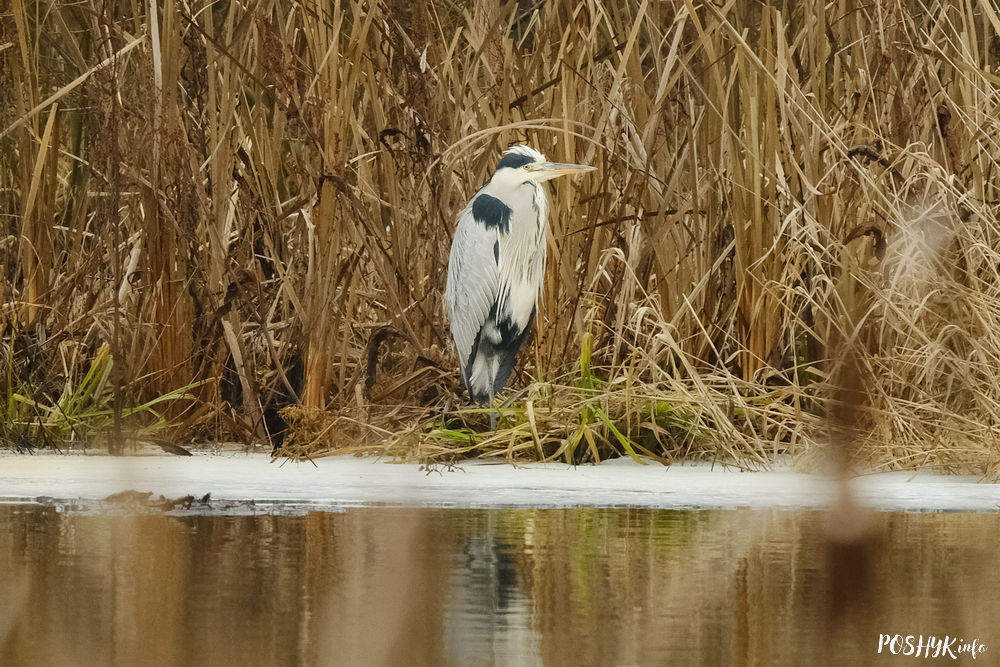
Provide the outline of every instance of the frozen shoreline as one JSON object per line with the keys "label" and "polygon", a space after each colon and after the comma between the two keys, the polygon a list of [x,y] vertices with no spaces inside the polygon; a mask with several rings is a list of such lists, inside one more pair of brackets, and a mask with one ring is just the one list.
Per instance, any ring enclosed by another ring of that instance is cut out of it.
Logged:
{"label": "frozen shoreline", "polygon": [[[98,501],[121,491],[134,490],[172,498],[211,493],[212,501],[253,502],[260,507],[289,504],[309,509],[335,509],[386,504],[425,507],[465,507],[469,508],[536,507],[763,508],[827,508],[835,496],[836,486],[827,478],[780,469],[760,472],[742,472],[710,464],[640,465],[628,459],[609,461],[597,466],[570,466],[554,463],[511,466],[503,462],[470,461],[428,472],[416,465],[394,464],[369,458],[327,457],[312,463],[270,462],[265,454],[197,454],[193,457],[149,456],[118,458],[103,456],[0,454],[0,502]],[[928,472],[896,472],[867,475],[850,481],[858,500],[875,509],[917,511],[1000,511],[1000,484],[982,482],[976,477],[946,476]]]}

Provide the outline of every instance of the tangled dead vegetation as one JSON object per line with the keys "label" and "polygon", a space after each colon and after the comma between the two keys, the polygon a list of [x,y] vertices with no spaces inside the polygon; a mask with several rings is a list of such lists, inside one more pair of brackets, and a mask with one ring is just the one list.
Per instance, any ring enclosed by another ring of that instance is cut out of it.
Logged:
{"label": "tangled dead vegetation", "polygon": [[[784,455],[811,466],[836,442],[854,464],[894,468],[930,467],[996,476],[1000,468],[1000,221],[1000,18],[992,3],[894,0],[869,6],[837,0],[818,15],[802,4],[587,1],[474,3],[343,0],[330,5],[281,0],[240,5],[164,0],[151,17],[146,6],[16,2],[0,18],[0,44],[10,44],[0,67],[0,86],[13,96],[0,110],[0,265],[6,278],[0,324],[5,363],[0,423],[8,443],[119,442],[121,433],[156,430],[158,437],[271,439],[278,455],[304,458],[356,450],[426,461],[476,456],[583,461],[624,454],[664,461],[695,457],[761,467]],[[526,141],[555,159],[598,166],[592,179],[554,185],[548,268],[535,333],[525,347],[496,432],[485,432],[485,410],[464,405],[441,303],[449,243],[459,209],[490,173],[502,148]],[[70,400],[106,348],[95,410]]]}

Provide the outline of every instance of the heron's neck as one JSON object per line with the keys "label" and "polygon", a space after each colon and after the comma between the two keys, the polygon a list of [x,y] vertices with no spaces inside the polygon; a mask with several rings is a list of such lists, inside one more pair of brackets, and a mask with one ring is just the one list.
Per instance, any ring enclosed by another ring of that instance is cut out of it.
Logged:
{"label": "heron's neck", "polygon": [[546,191],[544,185],[539,183],[529,182],[524,185],[532,190],[532,204],[536,211],[537,228],[535,232],[536,241],[544,243],[546,228],[548,223],[549,207],[549,203]]}

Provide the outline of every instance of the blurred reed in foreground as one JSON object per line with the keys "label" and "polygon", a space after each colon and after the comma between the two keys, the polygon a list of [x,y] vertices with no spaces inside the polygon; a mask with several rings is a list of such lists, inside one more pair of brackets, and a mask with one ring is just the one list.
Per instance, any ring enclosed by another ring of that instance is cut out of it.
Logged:
{"label": "blurred reed in foreground", "polygon": [[[626,452],[668,460],[688,456],[762,465],[785,453],[809,463],[828,439],[824,424],[839,396],[859,396],[854,461],[890,467],[930,466],[996,475],[1000,468],[1000,83],[1000,17],[991,2],[830,2],[817,12],[810,3],[580,2],[384,2],[110,3],[15,2],[0,18],[0,89],[11,93],[0,109],[0,264],[2,268],[0,437],[17,445],[127,437],[282,439],[289,457],[366,449],[426,460],[485,454],[584,461]],[[477,411],[460,411],[457,368],[441,304],[448,247],[459,209],[490,174],[503,147],[527,141],[554,159],[594,164],[598,175],[555,185],[548,271],[536,332],[523,354],[499,431],[479,436]],[[67,411],[64,397],[82,384],[95,363],[101,363],[100,409]],[[858,391],[838,391],[842,349],[849,349]]]}

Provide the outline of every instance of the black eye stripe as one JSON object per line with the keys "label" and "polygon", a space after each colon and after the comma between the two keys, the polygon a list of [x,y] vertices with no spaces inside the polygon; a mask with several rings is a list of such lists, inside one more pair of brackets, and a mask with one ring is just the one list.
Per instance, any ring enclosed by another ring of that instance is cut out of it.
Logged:
{"label": "black eye stripe", "polygon": [[509,168],[520,168],[532,163],[535,162],[535,159],[526,155],[515,153],[507,153],[498,164],[497,169],[508,167]]}

